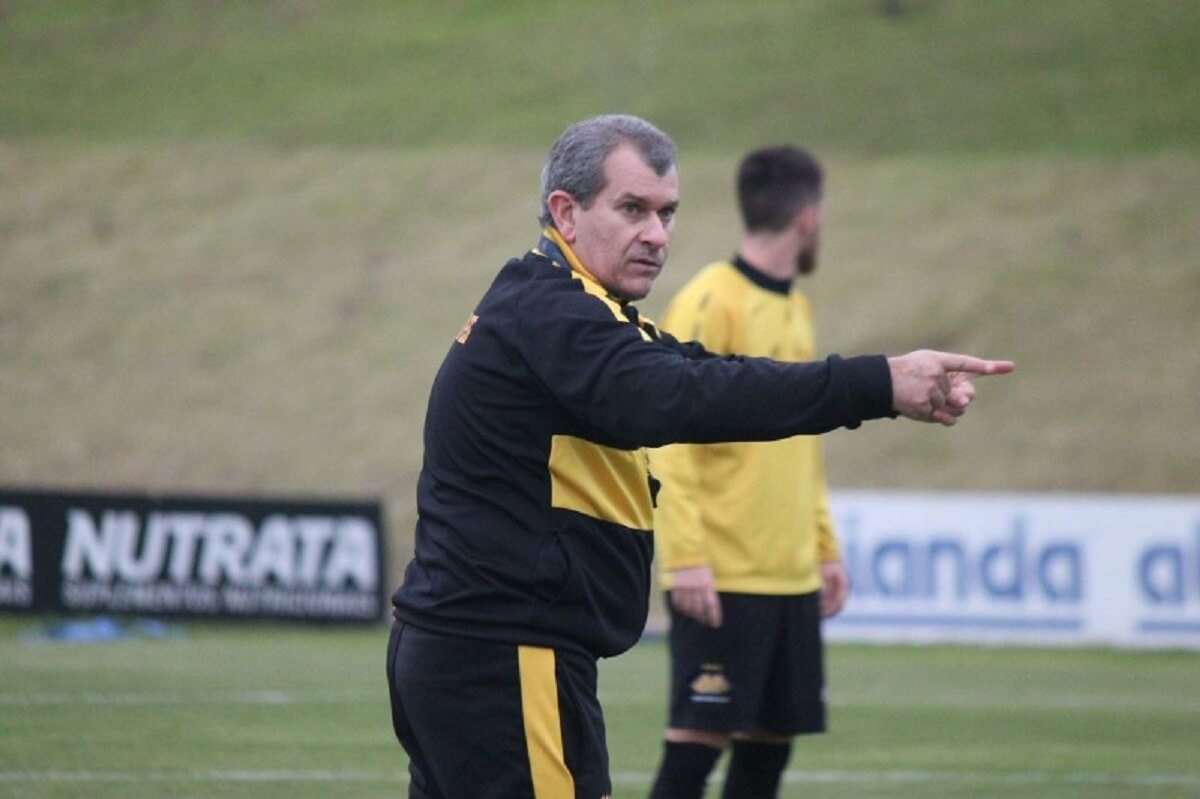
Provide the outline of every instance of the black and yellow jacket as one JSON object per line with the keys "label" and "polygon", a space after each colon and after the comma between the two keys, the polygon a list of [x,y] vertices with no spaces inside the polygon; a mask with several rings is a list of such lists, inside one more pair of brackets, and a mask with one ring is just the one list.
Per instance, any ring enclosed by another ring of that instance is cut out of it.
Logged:
{"label": "black and yellow jacket", "polygon": [[435,379],[426,418],[424,463],[419,480],[415,554],[393,599],[397,619],[445,634],[531,645],[575,648],[595,657],[619,654],[638,640],[646,619],[653,546],[651,536],[654,486],[643,447],[678,442],[768,440],[859,425],[863,420],[893,415],[890,373],[883,355],[798,364],[711,354],[695,343],[681,343],[638,317],[635,308],[609,297],[552,229],[534,250],[505,264],[453,343]]}

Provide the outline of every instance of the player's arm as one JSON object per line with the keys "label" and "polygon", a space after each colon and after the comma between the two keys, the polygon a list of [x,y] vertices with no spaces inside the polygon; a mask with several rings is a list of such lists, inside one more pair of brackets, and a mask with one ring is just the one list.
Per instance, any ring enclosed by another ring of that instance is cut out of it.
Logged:
{"label": "player's arm", "polygon": [[669,598],[676,610],[704,624],[718,628],[721,623],[721,609],[708,550],[708,538],[703,512],[702,463],[703,445],[676,444],[650,451],[651,468],[662,484],[655,513],[655,547],[661,570],[667,574],[670,583]]}
{"label": "player's arm", "polygon": [[[707,449],[702,445],[678,444],[651,451],[651,464],[663,486],[655,519],[657,553],[664,571],[669,574],[670,586],[669,600],[677,611],[705,625],[716,628],[722,625],[722,609],[708,547],[708,531],[704,511],[706,498],[703,483]],[[662,335],[688,358],[710,358],[734,351],[736,330],[722,296],[705,287],[701,278],[686,288],[671,302],[662,321]],[[676,344],[672,334],[686,340]]]}
{"label": "player's arm", "polygon": [[823,458],[818,447],[818,457],[814,506],[817,535],[816,541],[822,579],[820,610],[822,618],[829,618],[838,614],[844,607],[849,597],[851,585],[834,530],[828,499],[827,487],[823,469]]}
{"label": "player's arm", "polygon": [[657,446],[670,443],[773,440],[799,434],[823,433],[841,426],[858,427],[862,421],[896,414],[952,425],[974,395],[968,381],[952,379],[952,373],[998,373],[1011,370],[1011,364],[925,351],[890,359],[879,356],[828,359],[809,363],[784,363],[762,358],[686,358],[665,344],[648,340],[634,324],[620,322],[601,300],[580,293],[558,296],[559,303],[530,307],[517,320],[521,357],[543,385],[581,420],[632,446]]}

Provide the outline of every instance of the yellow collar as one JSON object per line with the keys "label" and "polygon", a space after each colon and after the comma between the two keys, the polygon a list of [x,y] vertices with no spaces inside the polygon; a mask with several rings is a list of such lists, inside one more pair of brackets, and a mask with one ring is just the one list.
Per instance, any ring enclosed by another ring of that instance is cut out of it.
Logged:
{"label": "yellow collar", "polygon": [[579,259],[570,246],[556,229],[548,225],[542,233],[557,246],[568,262],[570,268],[597,285],[602,285],[587,269]]}

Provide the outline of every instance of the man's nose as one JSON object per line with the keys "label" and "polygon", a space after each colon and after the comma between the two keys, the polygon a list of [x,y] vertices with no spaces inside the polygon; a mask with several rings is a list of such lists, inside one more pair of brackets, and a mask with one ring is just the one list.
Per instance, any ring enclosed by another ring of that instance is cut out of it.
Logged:
{"label": "man's nose", "polygon": [[670,233],[667,223],[657,214],[649,214],[647,223],[643,227],[641,233],[641,240],[646,244],[657,248],[664,247],[669,243]]}

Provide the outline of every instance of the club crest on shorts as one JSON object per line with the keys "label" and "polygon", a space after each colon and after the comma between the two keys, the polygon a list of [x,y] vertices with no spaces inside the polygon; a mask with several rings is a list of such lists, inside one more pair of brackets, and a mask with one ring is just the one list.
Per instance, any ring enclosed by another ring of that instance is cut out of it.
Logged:
{"label": "club crest on shorts", "polygon": [[701,673],[693,679],[689,686],[692,692],[691,701],[696,702],[719,703],[727,703],[731,701],[729,694],[732,689],[732,685],[723,672],[723,665],[718,663],[703,663],[701,667]]}

